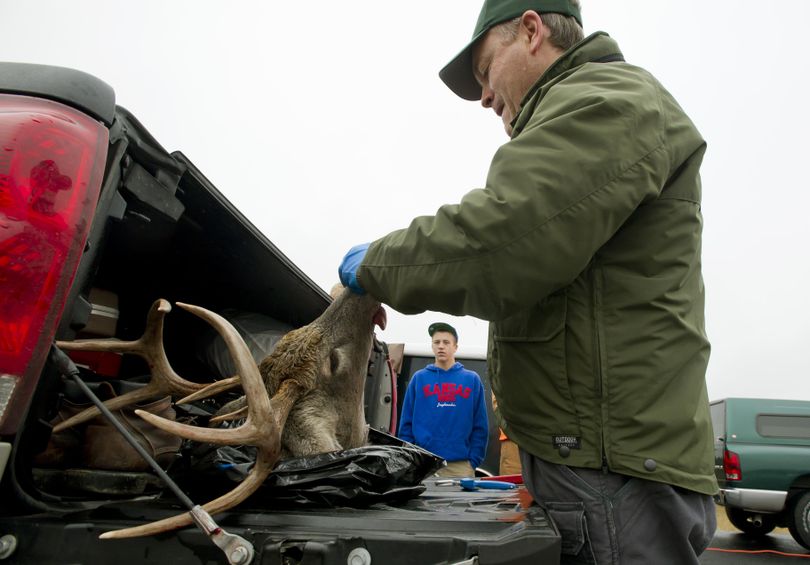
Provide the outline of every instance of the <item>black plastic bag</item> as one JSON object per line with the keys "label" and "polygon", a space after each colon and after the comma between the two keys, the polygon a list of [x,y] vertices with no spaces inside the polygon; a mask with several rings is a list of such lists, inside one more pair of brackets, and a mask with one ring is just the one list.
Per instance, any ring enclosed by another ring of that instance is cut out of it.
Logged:
{"label": "black plastic bag", "polygon": [[[426,489],[421,482],[443,465],[443,459],[419,447],[371,428],[369,432],[370,445],[346,450],[281,461],[267,478],[262,486],[251,498],[252,502],[272,503],[274,507],[289,504],[298,507],[305,505],[317,507],[365,507],[378,503],[395,504],[420,495]],[[232,488],[234,482],[241,482],[248,474],[255,458],[255,447],[202,445],[198,444],[192,454],[190,476],[205,483],[204,489],[210,494],[213,480],[224,490]]]}

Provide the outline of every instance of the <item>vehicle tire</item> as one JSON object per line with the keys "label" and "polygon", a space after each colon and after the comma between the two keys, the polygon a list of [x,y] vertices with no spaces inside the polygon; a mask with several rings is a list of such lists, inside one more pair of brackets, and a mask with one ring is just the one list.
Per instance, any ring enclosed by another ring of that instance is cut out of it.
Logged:
{"label": "vehicle tire", "polygon": [[789,515],[788,526],[789,531],[794,540],[805,548],[810,550],[810,491],[805,491],[802,495],[798,497],[792,507]]}
{"label": "vehicle tire", "polygon": [[774,529],[776,525],[774,516],[767,514],[760,514],[761,519],[761,523],[758,525],[754,523],[753,518],[757,514],[737,508],[725,506],[725,511],[729,520],[737,529],[750,536],[763,536],[769,533]]}

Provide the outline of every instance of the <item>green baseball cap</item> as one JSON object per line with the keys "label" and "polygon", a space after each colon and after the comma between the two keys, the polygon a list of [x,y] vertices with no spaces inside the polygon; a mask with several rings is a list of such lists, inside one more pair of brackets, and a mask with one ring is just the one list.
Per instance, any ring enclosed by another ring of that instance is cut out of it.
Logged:
{"label": "green baseball cap", "polygon": [[481,96],[481,88],[474,76],[472,66],[472,53],[474,45],[495,25],[520,16],[527,10],[533,10],[539,13],[556,13],[572,16],[582,25],[581,11],[568,0],[485,0],[477,21],[472,38],[468,45],[440,71],[439,75],[443,82],[456,94],[460,97],[467,100],[479,100]]}
{"label": "green baseball cap", "polygon": [[457,331],[450,325],[446,323],[442,322],[431,323],[428,329],[428,334],[432,337],[434,333],[438,331],[447,332],[451,333],[457,341],[458,337]]}

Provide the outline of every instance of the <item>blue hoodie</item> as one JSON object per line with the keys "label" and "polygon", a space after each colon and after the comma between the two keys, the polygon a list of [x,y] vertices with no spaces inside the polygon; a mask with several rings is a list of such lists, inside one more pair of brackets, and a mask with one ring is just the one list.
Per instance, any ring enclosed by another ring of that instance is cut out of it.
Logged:
{"label": "blue hoodie", "polygon": [[474,469],[484,460],[488,437],[488,423],[484,387],[478,374],[465,368],[457,361],[448,371],[431,364],[414,374],[407,387],[400,418],[399,438],[417,445],[449,461],[468,460]]}

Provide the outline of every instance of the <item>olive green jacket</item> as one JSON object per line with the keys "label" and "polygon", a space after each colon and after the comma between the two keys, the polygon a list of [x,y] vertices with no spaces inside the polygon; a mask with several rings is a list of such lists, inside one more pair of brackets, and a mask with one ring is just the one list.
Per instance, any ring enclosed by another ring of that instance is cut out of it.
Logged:
{"label": "olive green jacket", "polygon": [[503,430],[526,451],[553,463],[610,470],[713,495],[718,490],[713,471],[713,441],[705,379],[710,347],[704,331],[704,288],[701,273],[701,190],[699,170],[706,142],[670,94],[647,72],[624,62],[617,44],[604,33],[593,34],[568,51],[550,67],[527,94],[514,121],[512,138],[494,156],[485,187],[468,193],[459,204],[442,206],[434,216],[418,217],[407,227],[372,243],[358,271],[358,281],[373,296],[405,314],[432,310],[490,320],[489,372]]}

